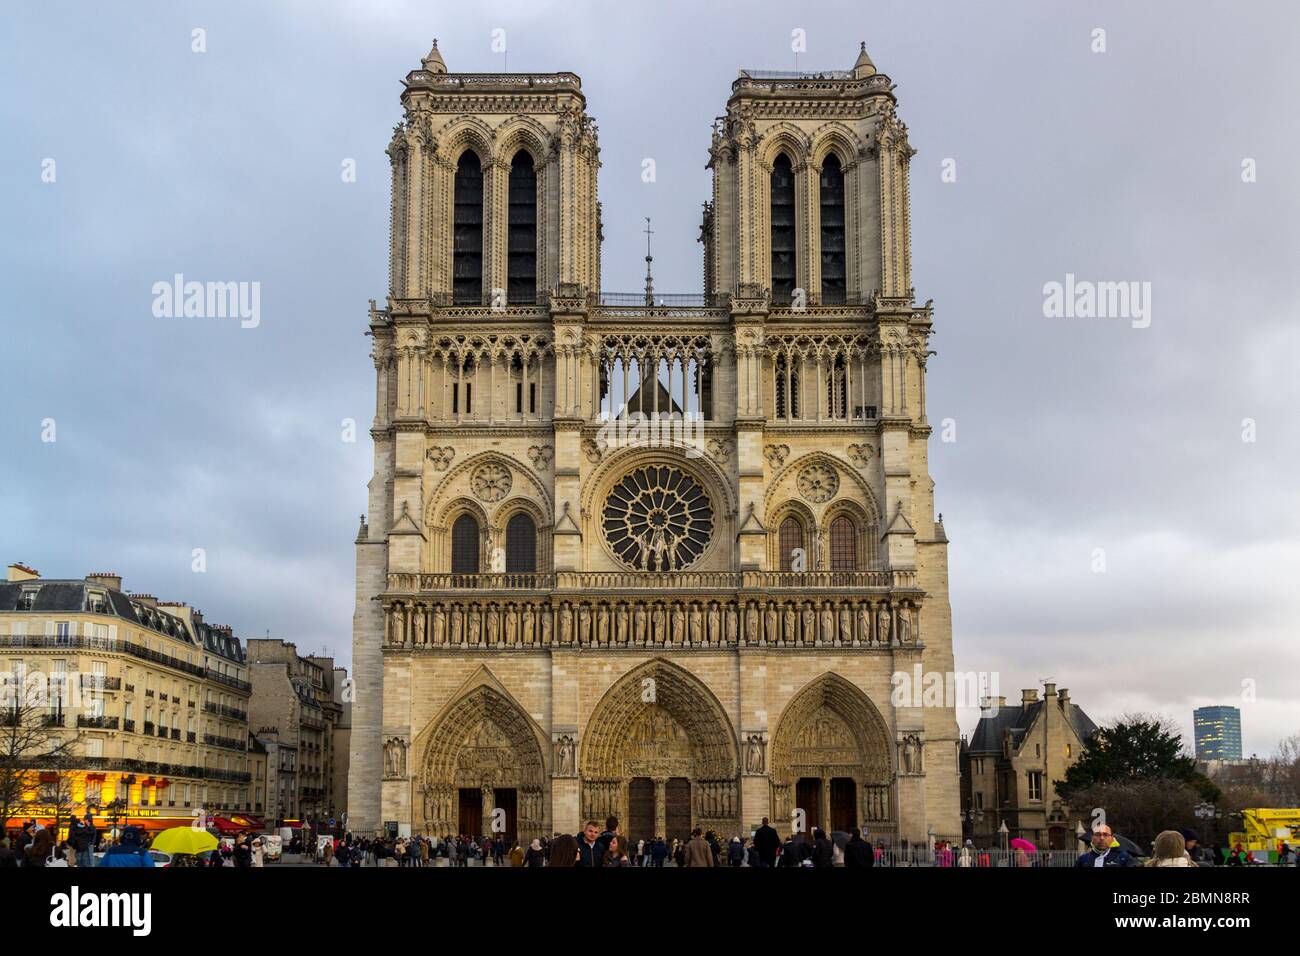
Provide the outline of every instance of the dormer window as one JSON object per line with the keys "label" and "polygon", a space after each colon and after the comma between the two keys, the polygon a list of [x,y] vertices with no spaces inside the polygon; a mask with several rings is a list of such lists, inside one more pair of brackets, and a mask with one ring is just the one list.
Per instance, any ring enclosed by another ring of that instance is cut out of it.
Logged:
{"label": "dormer window", "polygon": [[106,606],[106,592],[91,590],[87,592],[87,609],[89,613],[104,613]]}
{"label": "dormer window", "polygon": [[23,611],[28,611],[33,610],[36,597],[39,591],[39,586],[37,587],[25,587],[21,590],[17,609]]}

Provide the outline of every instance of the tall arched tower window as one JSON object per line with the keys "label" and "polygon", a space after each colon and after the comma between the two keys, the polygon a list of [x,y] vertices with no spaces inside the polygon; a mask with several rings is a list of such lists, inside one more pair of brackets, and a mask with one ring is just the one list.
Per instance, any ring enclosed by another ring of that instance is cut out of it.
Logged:
{"label": "tall arched tower window", "polygon": [[821,263],[821,284],[822,302],[830,304],[845,303],[846,292],[845,205],[844,175],[838,157],[832,152],[824,160],[820,177]]}
{"label": "tall arched tower window", "polygon": [[536,547],[537,539],[535,523],[528,514],[518,513],[507,522],[506,535],[506,562],[505,569],[507,573],[536,573]]}
{"label": "tall arched tower window", "polygon": [[480,568],[479,527],[477,520],[471,514],[463,514],[453,524],[452,533],[451,572],[459,574],[477,574]]}
{"label": "tall arched tower window", "polygon": [[527,150],[521,150],[513,157],[509,178],[507,282],[507,303],[512,304],[532,304],[536,301],[537,281],[536,243],[537,239],[536,178],[532,156]]}
{"label": "tall arched tower window", "polygon": [[857,571],[857,529],[852,519],[841,514],[830,523],[830,566],[832,571]]}
{"label": "tall arched tower window", "polygon": [[805,561],[804,567],[806,568],[806,549],[804,543],[803,526],[797,518],[790,516],[784,519],[779,527],[778,545],[780,550],[779,563],[780,570],[785,571],[794,570],[794,553],[796,549],[804,549]]}
{"label": "tall arched tower window", "polygon": [[483,177],[479,158],[473,150],[466,150],[459,159],[454,184],[453,301],[457,304],[478,305],[482,299],[483,235]]}
{"label": "tall arched tower window", "polygon": [[775,160],[771,177],[770,223],[772,297],[776,302],[788,302],[792,297],[796,281],[795,187],[792,165],[788,155],[783,152]]}

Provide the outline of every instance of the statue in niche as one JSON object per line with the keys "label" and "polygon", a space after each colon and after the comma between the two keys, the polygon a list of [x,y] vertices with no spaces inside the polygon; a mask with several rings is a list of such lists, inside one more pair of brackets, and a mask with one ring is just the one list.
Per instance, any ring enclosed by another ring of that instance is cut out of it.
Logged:
{"label": "statue in niche", "polygon": [[572,643],[572,625],[571,616],[569,612],[569,606],[567,602],[562,602],[559,609],[559,634],[561,643],[566,645]]}
{"label": "statue in niche", "polygon": [[539,627],[541,643],[548,646],[551,642],[552,614],[552,608],[548,605],[544,605],[538,610],[539,618],[538,627]]}
{"label": "statue in niche", "polygon": [[747,773],[756,774],[764,774],[764,746],[762,737],[759,733],[748,736],[746,748],[745,766]]}
{"label": "statue in niche", "polygon": [[903,645],[911,644],[912,627],[911,616],[911,610],[905,607],[899,610],[897,632],[898,642]]}
{"label": "statue in niche", "polygon": [[490,604],[486,616],[487,644],[494,646],[499,643],[500,635],[499,627],[500,627],[498,608],[496,604]]}
{"label": "statue in niche", "polygon": [[707,631],[707,643],[713,643],[722,642],[728,638],[722,632],[720,614],[717,603],[714,602],[709,605]]}
{"label": "statue in niche", "polygon": [[764,631],[764,640],[769,643],[779,643],[780,636],[779,631],[779,621],[778,614],[775,602],[769,601],[766,605],[764,611],[765,624]]}
{"label": "statue in niche", "polygon": [[685,618],[682,605],[678,603],[674,603],[672,613],[672,643],[676,645],[686,642],[685,625]]}
{"label": "statue in niche", "polygon": [[693,603],[691,607],[689,627],[691,644],[698,645],[704,643],[703,628],[703,616],[698,603]]}
{"label": "statue in niche", "polygon": [[752,600],[745,605],[745,638],[747,644],[752,645],[759,643],[759,619],[756,608],[755,603]]}
{"label": "statue in niche", "polygon": [[481,614],[478,606],[471,606],[468,616],[469,618],[469,643],[472,645],[478,645],[480,641]]}
{"label": "statue in niche", "polygon": [[530,645],[534,642],[534,613],[532,604],[525,604],[522,616],[522,643]]}
{"label": "statue in niche", "polygon": [[422,646],[426,644],[426,609],[422,606],[417,606],[415,610],[415,644]]}
{"label": "statue in niche", "polygon": [[902,746],[902,762],[906,773],[921,773],[921,744],[918,736],[914,734],[909,734],[904,739]]}
{"label": "statue in niche", "polygon": [[506,616],[506,628],[505,639],[507,644],[513,645],[517,643],[518,615],[514,604],[509,604]]}
{"label": "statue in niche", "polygon": [[802,614],[803,634],[803,643],[807,644],[812,643],[815,639],[816,625],[816,618],[812,604],[809,602],[804,605]]}
{"label": "statue in niche", "polygon": [[834,639],[834,617],[830,602],[829,601],[824,604],[821,614],[819,640],[824,643],[831,643]]}
{"label": "statue in niche", "polygon": [[851,611],[848,605],[843,605],[839,611],[839,617],[840,629],[839,640],[842,645],[850,645],[854,643],[853,634],[853,624]]}
{"label": "statue in niche", "polygon": [[737,642],[738,633],[737,618],[737,607],[733,604],[728,604],[725,610],[725,623],[726,641],[729,646],[734,646]]}
{"label": "statue in niche", "polygon": [[635,610],[634,616],[635,622],[635,630],[634,637],[636,645],[645,645],[646,612],[644,604],[637,604]]}
{"label": "statue in niche", "polygon": [[880,644],[889,644],[891,635],[890,620],[891,615],[888,607],[882,604],[877,613],[877,639]]}
{"label": "statue in niche", "polygon": [[457,645],[463,642],[462,619],[462,612],[459,604],[455,605],[451,614],[451,626],[450,643]]}
{"label": "statue in niche", "polygon": [[579,642],[585,645],[591,643],[590,622],[590,606],[585,602],[579,605],[578,618],[578,638]]}
{"label": "statue in niche", "polygon": [[572,737],[568,735],[562,735],[556,742],[556,763],[558,776],[574,777],[576,764],[575,757],[576,746]]}
{"label": "statue in niche", "polygon": [[445,615],[445,608],[440,606],[434,611],[433,622],[433,642],[438,645],[444,644],[445,639],[446,622]]}
{"label": "statue in niche", "polygon": [[870,643],[871,639],[871,624],[870,605],[864,602],[859,606],[858,617],[858,621],[860,636],[860,640],[864,643]]}
{"label": "statue in niche", "polygon": [[620,603],[615,613],[615,639],[617,644],[624,645],[628,642],[628,615],[627,608],[625,604]]}
{"label": "statue in niche", "polygon": [[793,604],[787,603],[784,608],[784,614],[782,638],[782,644],[795,643],[797,640],[797,631],[798,623]]}

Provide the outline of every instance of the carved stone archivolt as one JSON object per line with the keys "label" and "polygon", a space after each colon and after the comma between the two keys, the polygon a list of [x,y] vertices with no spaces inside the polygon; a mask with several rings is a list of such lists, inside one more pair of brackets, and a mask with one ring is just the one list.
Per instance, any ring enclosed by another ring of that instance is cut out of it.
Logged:
{"label": "carved stone archivolt", "polygon": [[580,763],[582,779],[582,814],[596,820],[611,813],[627,819],[627,786],[632,778],[645,777],[657,780],[684,778],[690,781],[695,822],[728,833],[738,825],[739,797],[737,783],[740,766],[735,734],[719,702],[703,683],[679,666],[658,658],[629,671],[603,696],[588,721]]}
{"label": "carved stone archivolt", "polygon": [[866,694],[843,677],[828,673],[810,683],[795,695],[782,714],[772,739],[772,807],[774,815],[785,820],[794,809],[794,786],[801,779],[810,778],[828,783],[835,778],[848,778],[856,782],[859,821],[887,822],[894,819],[892,810],[893,744],[885,721]]}
{"label": "carved stone archivolt", "polygon": [[535,726],[519,706],[494,684],[486,680],[464,692],[436,718],[425,738],[416,806],[422,806],[425,832],[442,834],[458,832],[458,792],[463,789],[480,789],[485,793],[484,811],[491,812],[493,792],[498,789],[514,789],[520,833],[546,832],[544,799],[546,762]]}

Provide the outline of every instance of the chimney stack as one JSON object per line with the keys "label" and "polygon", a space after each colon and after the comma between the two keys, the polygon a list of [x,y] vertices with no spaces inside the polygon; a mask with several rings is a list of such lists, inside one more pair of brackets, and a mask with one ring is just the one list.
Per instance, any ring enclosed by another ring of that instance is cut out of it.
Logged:
{"label": "chimney stack", "polygon": [[1062,688],[1058,693],[1059,703],[1062,708],[1066,707],[1070,703],[1069,692],[1067,688]]}
{"label": "chimney stack", "polygon": [[1022,689],[1022,708],[1027,709],[1038,700],[1038,693],[1036,689]]}
{"label": "chimney stack", "polygon": [[1055,683],[1049,682],[1044,683],[1044,699],[1049,698],[1056,695],[1056,687]]}
{"label": "chimney stack", "polygon": [[8,582],[13,582],[31,580],[40,578],[39,572],[31,568],[20,563],[14,563],[8,566]]}
{"label": "chimney stack", "polygon": [[93,572],[86,575],[85,580],[88,583],[94,584],[118,591],[122,591],[122,580],[121,575],[115,572]]}

